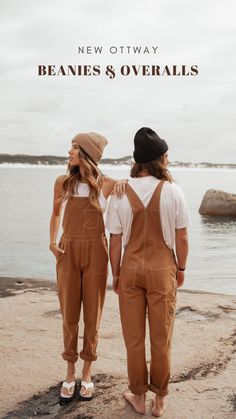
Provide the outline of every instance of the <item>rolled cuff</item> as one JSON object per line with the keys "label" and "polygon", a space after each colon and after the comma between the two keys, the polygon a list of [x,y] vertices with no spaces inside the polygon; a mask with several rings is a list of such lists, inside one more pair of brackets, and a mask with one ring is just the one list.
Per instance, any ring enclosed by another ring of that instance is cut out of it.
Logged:
{"label": "rolled cuff", "polygon": [[138,395],[145,393],[148,391],[148,385],[146,384],[147,385],[135,386],[129,385],[129,388],[132,393]]}
{"label": "rolled cuff", "polygon": [[148,387],[149,387],[149,390],[157,394],[158,396],[163,397],[167,395],[168,395],[169,391],[168,388],[164,389],[160,389],[156,387],[156,386],[151,383],[150,383]]}
{"label": "rolled cuff", "polygon": [[67,355],[66,353],[62,353],[62,357],[65,361],[69,362],[74,363],[78,360],[78,355]]}
{"label": "rolled cuff", "polygon": [[96,361],[97,359],[97,355],[92,355],[91,353],[91,355],[84,353],[86,352],[81,351],[80,354],[80,358],[85,361]]}

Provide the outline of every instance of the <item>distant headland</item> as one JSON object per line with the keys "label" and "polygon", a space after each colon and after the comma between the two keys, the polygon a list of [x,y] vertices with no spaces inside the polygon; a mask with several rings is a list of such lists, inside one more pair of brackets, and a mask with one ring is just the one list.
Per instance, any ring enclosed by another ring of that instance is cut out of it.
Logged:
{"label": "distant headland", "polygon": [[[67,165],[69,159],[66,157],[47,155],[39,155],[37,156],[21,154],[0,154],[0,165],[9,164],[13,165],[15,164],[38,165],[52,166],[59,165]],[[175,167],[198,168],[229,168],[236,169],[236,164],[214,163],[203,162],[197,163],[185,162],[175,161],[170,163],[170,167]],[[133,160],[132,156],[126,156],[119,158],[105,158],[100,160],[100,164],[106,164],[119,166],[120,165],[130,165]]]}

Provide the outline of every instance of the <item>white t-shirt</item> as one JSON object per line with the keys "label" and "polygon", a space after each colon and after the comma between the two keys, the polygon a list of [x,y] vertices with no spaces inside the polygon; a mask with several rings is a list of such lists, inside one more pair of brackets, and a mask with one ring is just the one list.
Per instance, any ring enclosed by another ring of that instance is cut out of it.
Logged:
{"label": "white t-shirt", "polygon": [[[89,184],[80,182],[78,185],[76,190],[73,196],[82,197],[89,197],[89,194],[90,190],[88,185]],[[107,201],[104,196],[101,190],[99,197],[99,203],[101,208],[103,212],[105,212],[107,205]]]}
{"label": "white t-shirt", "polygon": [[[166,244],[170,249],[174,249],[175,245],[175,229],[187,228],[190,224],[190,219],[185,199],[182,191],[180,187],[174,183],[166,181],[163,186],[160,199],[160,214],[163,236]],[[107,212],[106,221],[106,227],[110,233],[117,234],[123,233],[123,241],[124,247],[128,243],[130,236],[132,221],[133,218],[132,211],[129,201],[125,194],[121,199],[114,196],[111,197]],[[155,189],[160,181],[160,180],[152,176],[145,176],[147,177],[133,178],[129,179],[129,184],[133,189],[141,200],[145,207],[147,206]]]}

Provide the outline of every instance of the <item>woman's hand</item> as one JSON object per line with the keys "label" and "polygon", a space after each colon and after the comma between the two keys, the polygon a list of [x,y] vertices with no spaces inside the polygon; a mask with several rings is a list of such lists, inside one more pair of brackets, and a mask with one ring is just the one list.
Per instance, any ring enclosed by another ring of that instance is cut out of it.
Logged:
{"label": "woman's hand", "polygon": [[49,246],[50,251],[53,253],[57,260],[58,260],[58,258],[60,254],[64,254],[66,252],[63,249],[59,248],[57,244],[55,243],[51,243]]}
{"label": "woman's hand", "polygon": [[119,276],[113,276],[113,281],[112,286],[113,290],[117,295],[119,292]]}
{"label": "woman's hand", "polygon": [[128,181],[127,179],[123,179],[118,181],[117,181],[114,187],[113,192],[114,195],[119,198],[122,198],[126,191],[126,189]]}

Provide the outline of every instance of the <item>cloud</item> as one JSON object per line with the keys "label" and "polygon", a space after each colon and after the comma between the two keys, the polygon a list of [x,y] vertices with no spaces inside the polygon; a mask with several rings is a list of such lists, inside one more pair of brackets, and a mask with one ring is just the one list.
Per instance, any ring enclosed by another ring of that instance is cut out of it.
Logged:
{"label": "cloud", "polygon": [[[96,3],[90,0],[50,1],[2,0],[0,4],[0,31],[1,55],[0,75],[1,89],[0,105],[2,110],[0,117],[1,152],[65,155],[71,138],[77,131],[99,131],[110,139],[105,156],[116,157],[132,153],[132,140],[135,132],[141,125],[150,125],[169,142],[175,159],[186,160],[232,161],[232,157],[236,151],[234,119],[235,87],[235,35],[234,19],[236,6],[234,1],[227,0],[227,8],[220,0],[196,3],[185,0],[167,2],[162,0],[108,2],[103,0]],[[190,78],[159,77],[149,78],[131,76],[127,78],[117,75],[112,81],[104,75],[96,78],[77,77],[39,78],[37,74],[37,64],[91,64],[98,64],[103,69],[106,64],[113,64],[117,71],[122,64],[132,65],[199,64],[199,76]],[[121,45],[159,46],[157,55],[140,56],[126,53],[110,55],[107,49],[112,45]],[[79,45],[103,45],[103,55],[78,55],[77,50]],[[226,149],[229,153],[222,153],[222,143]]]}

